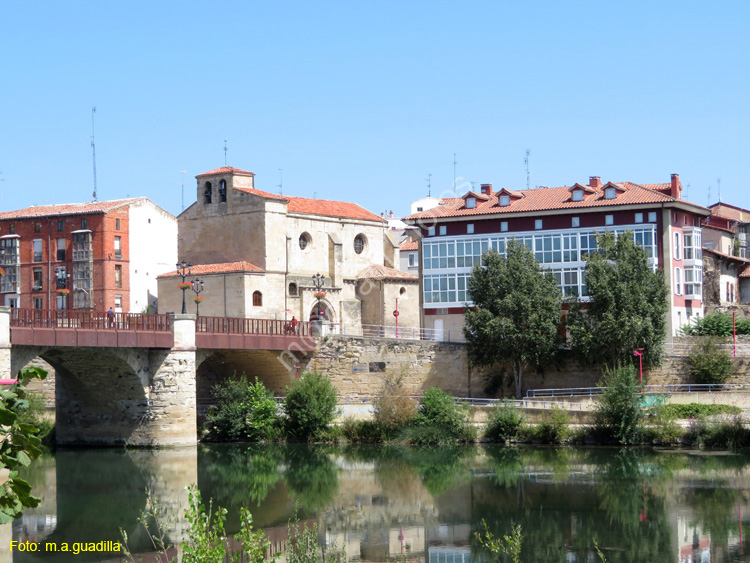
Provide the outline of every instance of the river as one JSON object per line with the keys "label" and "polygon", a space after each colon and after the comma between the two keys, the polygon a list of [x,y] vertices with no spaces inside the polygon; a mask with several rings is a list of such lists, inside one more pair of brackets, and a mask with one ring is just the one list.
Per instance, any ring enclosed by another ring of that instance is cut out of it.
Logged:
{"label": "river", "polygon": [[[288,523],[296,514],[302,524],[318,526],[320,546],[342,545],[351,561],[377,562],[407,554],[410,561],[464,563],[492,560],[472,536],[485,520],[493,533],[508,534],[513,524],[521,524],[523,539],[522,562],[600,562],[594,548],[595,540],[609,562],[697,562],[750,561],[749,523],[742,520],[750,514],[750,456],[741,454],[592,448],[489,447],[311,446],[203,445],[191,448],[148,450],[99,449],[58,451],[35,462],[24,474],[43,501],[2,531],[0,558],[5,561],[125,561],[114,552],[61,553],[61,545],[122,541],[120,529],[127,531],[130,548],[146,561],[154,557],[148,536],[138,520],[148,501],[147,489],[157,500],[160,525],[169,542],[178,543],[187,536],[183,512],[187,504],[186,486],[196,483],[204,498],[228,509],[227,530],[233,534],[239,528],[239,507],[251,509],[255,527],[265,529],[275,549],[281,549],[288,536]],[[8,551],[11,540],[36,545],[36,551]]]}

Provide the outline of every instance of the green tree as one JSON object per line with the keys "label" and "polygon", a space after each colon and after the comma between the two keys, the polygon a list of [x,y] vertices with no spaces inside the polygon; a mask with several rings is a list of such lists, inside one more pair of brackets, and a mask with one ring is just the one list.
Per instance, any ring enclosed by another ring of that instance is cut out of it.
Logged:
{"label": "green tree", "polygon": [[484,266],[475,265],[468,283],[468,294],[474,306],[466,309],[464,331],[467,342],[469,359],[473,366],[491,366],[504,363],[509,364],[514,378],[516,396],[520,398],[524,373],[530,368],[542,369],[553,361],[559,345],[558,326],[560,320],[562,295],[551,272],[542,270],[530,249],[520,242],[511,239],[507,245],[505,257],[492,250],[483,255]]}
{"label": "green tree", "polygon": [[313,372],[306,372],[291,387],[287,387],[287,396],[283,406],[287,417],[287,429],[291,436],[299,440],[304,441],[313,438],[327,427],[335,419],[337,412],[336,406],[338,398],[336,390],[330,380],[321,373]]}
{"label": "green tree", "polygon": [[18,477],[18,468],[30,465],[31,461],[41,454],[41,439],[37,436],[38,430],[35,426],[24,421],[22,414],[29,408],[29,400],[24,387],[34,378],[44,379],[48,373],[39,367],[26,367],[19,372],[17,380],[8,390],[0,391],[0,467],[9,470],[8,478],[0,487],[0,524],[7,524],[20,517],[24,508],[32,508],[38,506],[40,499],[31,495],[31,487],[28,482]]}
{"label": "green tree", "polygon": [[589,300],[585,309],[580,300],[572,304],[568,325],[574,350],[586,363],[603,363],[613,368],[620,363],[633,363],[633,350],[644,347],[643,358],[648,365],[658,365],[661,359],[666,331],[666,319],[669,291],[661,271],[654,271],[649,264],[645,249],[636,245],[630,233],[616,237],[611,232],[597,236],[599,251],[585,256],[586,264],[584,275]]}
{"label": "green tree", "polygon": [[619,443],[625,445],[638,443],[642,433],[643,410],[641,406],[642,388],[638,382],[636,370],[632,365],[620,365],[613,369],[605,368],[603,379],[599,384],[602,388],[602,393],[598,398],[594,415],[597,431],[606,437],[615,439]]}

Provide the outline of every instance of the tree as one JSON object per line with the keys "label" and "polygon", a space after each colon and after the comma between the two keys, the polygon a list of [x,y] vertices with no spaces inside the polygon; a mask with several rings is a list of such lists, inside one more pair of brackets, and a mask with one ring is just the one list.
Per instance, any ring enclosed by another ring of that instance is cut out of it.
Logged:
{"label": "tree", "polygon": [[661,271],[654,271],[649,264],[645,249],[636,245],[630,233],[615,237],[611,232],[597,236],[598,250],[585,257],[586,263],[584,278],[590,300],[584,305],[580,300],[573,303],[568,320],[568,327],[574,349],[585,363],[603,363],[613,368],[619,363],[632,363],[634,349],[643,348],[643,360],[650,365],[658,365],[661,359],[666,331],[666,319],[669,291]]}
{"label": "tree", "polygon": [[515,240],[509,240],[504,257],[492,250],[483,255],[484,266],[475,265],[468,283],[468,293],[475,306],[465,311],[465,334],[471,365],[490,367],[497,364],[507,363],[511,366],[515,384],[516,397],[521,398],[523,374],[531,367],[541,369],[553,361],[559,345],[558,326],[560,320],[562,295],[551,272],[543,271],[529,248]]}
{"label": "tree", "polygon": [[287,416],[287,429],[294,438],[303,441],[314,438],[328,426],[335,418],[337,414],[337,392],[330,380],[322,374],[317,372],[306,372],[290,387],[286,387],[287,395],[284,405],[284,410]]}

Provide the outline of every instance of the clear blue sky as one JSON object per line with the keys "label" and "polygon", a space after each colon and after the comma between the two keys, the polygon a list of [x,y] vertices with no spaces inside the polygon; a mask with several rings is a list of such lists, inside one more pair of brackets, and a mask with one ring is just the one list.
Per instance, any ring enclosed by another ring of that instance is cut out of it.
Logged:
{"label": "clear blue sky", "polygon": [[530,149],[531,185],[565,186],[598,174],[604,181],[667,182],[674,171],[690,186],[688,198],[702,205],[717,201],[717,177],[723,201],[750,209],[748,151],[750,71],[750,2],[725,2],[395,2],[24,2],[0,1],[0,162],[3,211],[48,203],[90,201],[92,193],[91,108],[95,105],[98,199],[147,196],[175,215],[181,211],[180,185],[184,176],[186,206],[195,201],[195,175],[224,164],[224,139],[228,140],[228,165],[256,172],[256,187],[277,193],[281,168],[285,194],[354,201],[375,212],[393,209],[398,216],[407,214],[409,201],[426,195],[429,172],[434,196],[453,185],[453,153],[457,153],[457,177],[514,189],[525,189],[524,151]]}

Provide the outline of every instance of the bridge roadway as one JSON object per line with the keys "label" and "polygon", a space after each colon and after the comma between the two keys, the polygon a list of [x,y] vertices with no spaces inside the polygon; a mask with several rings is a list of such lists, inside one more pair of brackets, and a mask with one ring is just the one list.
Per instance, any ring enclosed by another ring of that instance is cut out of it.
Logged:
{"label": "bridge roadway", "polygon": [[197,443],[196,405],[201,396],[207,396],[215,383],[232,372],[258,376],[277,394],[290,382],[294,365],[287,360],[290,351],[304,355],[315,349],[316,340],[309,322],[298,322],[295,327],[284,321],[261,319],[199,317],[188,315],[107,314],[102,312],[31,310],[0,307],[0,379],[12,377],[31,360],[40,357],[55,368],[55,397],[57,442],[64,445],[113,445],[158,446]]}

